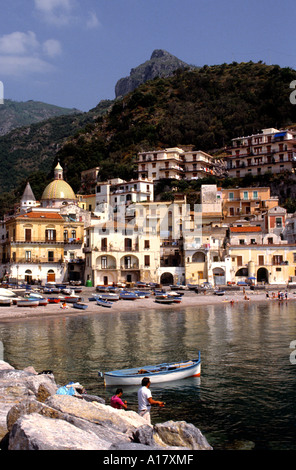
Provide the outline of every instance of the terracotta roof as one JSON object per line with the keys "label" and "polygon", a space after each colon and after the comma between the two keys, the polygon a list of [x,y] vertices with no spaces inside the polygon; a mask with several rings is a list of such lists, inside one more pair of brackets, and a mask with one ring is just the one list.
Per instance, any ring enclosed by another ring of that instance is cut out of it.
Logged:
{"label": "terracotta roof", "polygon": [[43,218],[47,219],[64,220],[62,216],[58,213],[40,212],[29,212],[27,213],[18,215],[17,218],[36,219]]}
{"label": "terracotta roof", "polygon": [[247,226],[243,227],[244,226],[240,227],[230,227],[230,231],[233,232],[239,233],[246,232],[260,232],[262,231],[261,227],[255,226]]}

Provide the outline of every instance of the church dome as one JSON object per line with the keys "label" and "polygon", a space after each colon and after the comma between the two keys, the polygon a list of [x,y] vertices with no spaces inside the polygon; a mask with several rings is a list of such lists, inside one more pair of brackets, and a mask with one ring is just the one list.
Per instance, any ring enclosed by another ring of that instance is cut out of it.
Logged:
{"label": "church dome", "polygon": [[74,192],[70,185],[65,181],[63,180],[54,180],[46,187],[44,191],[41,199],[44,200],[57,199],[72,200],[76,200],[76,197]]}
{"label": "church dome", "polygon": [[76,196],[73,190],[69,184],[63,179],[63,170],[59,162],[54,171],[54,175],[55,177],[53,181],[49,184],[48,184],[43,193],[41,200],[46,201],[50,200],[53,201],[57,200],[62,201],[76,201]]}

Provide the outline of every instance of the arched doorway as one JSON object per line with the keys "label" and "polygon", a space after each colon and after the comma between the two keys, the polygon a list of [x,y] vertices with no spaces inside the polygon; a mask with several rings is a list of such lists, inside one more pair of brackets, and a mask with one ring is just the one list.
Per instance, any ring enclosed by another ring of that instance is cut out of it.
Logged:
{"label": "arched doorway", "polygon": [[25,281],[27,284],[31,284],[32,282],[32,271],[30,270],[26,270],[25,273]]}
{"label": "arched doorway", "polygon": [[225,285],[225,273],[224,269],[220,268],[215,268],[213,269],[214,285],[216,286],[221,285]]}
{"label": "arched doorway", "polygon": [[263,267],[262,267],[258,269],[257,274],[257,282],[261,282],[268,283],[268,274],[269,274],[267,269]]}
{"label": "arched doorway", "polygon": [[172,274],[167,272],[161,275],[161,277],[160,281],[162,285],[173,285],[174,283],[174,278]]}
{"label": "arched doorway", "polygon": [[47,274],[47,282],[55,282],[55,272],[53,270],[49,270]]}

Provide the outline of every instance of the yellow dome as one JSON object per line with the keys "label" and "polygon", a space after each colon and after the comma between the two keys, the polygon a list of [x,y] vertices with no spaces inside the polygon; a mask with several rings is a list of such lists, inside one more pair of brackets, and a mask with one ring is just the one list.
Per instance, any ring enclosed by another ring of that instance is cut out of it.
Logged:
{"label": "yellow dome", "polygon": [[50,183],[45,189],[42,196],[41,200],[59,199],[72,200],[76,200],[76,197],[74,192],[69,184],[65,181],[61,179],[57,180],[55,180]]}

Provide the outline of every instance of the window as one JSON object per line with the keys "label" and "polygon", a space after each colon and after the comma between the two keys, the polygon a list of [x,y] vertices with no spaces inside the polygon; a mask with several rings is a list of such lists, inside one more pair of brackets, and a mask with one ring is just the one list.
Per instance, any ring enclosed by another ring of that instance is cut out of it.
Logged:
{"label": "window", "polygon": [[54,260],[54,252],[52,251],[48,251],[48,260],[49,262],[53,262]]}
{"label": "window", "polygon": [[48,229],[45,231],[45,235],[46,241],[56,241],[56,230],[52,229]]}
{"label": "window", "polygon": [[25,241],[31,241],[32,237],[31,239],[31,229],[25,229]]}
{"label": "window", "polygon": [[273,265],[278,265],[282,264],[283,260],[283,256],[281,255],[274,255],[273,258]]}
{"label": "window", "polygon": [[244,191],[243,193],[243,197],[246,201],[248,198],[248,191]]}
{"label": "window", "polygon": [[229,199],[232,200],[234,199],[234,194],[235,193],[231,192],[229,194]]}
{"label": "window", "polygon": [[276,227],[278,228],[282,228],[282,219],[281,217],[277,217],[276,220]]}
{"label": "window", "polygon": [[107,257],[105,256],[104,255],[101,259],[101,267],[102,269],[106,269],[107,267]]}
{"label": "window", "polygon": [[253,191],[253,197],[254,199],[258,199],[258,191]]}
{"label": "window", "polygon": [[145,267],[149,267],[150,265],[150,255],[145,255],[144,259]]}
{"label": "window", "polygon": [[149,249],[150,247],[150,241],[149,240],[145,240],[144,243],[144,247],[145,249]]}
{"label": "window", "polygon": [[107,238],[102,238],[101,241],[101,250],[107,250]]}
{"label": "window", "polygon": [[31,261],[31,251],[26,251],[25,254],[25,260],[27,261]]}

